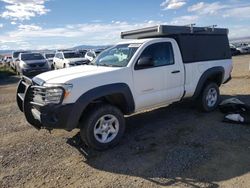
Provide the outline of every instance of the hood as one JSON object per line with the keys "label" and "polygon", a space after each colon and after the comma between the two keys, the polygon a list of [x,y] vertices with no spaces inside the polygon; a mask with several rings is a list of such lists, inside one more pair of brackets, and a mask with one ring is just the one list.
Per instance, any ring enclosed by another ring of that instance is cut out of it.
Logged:
{"label": "hood", "polygon": [[21,60],[24,62],[29,65],[30,64],[39,64],[48,62],[44,59],[42,60]]}
{"label": "hood", "polygon": [[87,59],[85,58],[68,58],[67,60],[71,63],[73,63],[81,61],[87,61]]}
{"label": "hood", "polygon": [[34,80],[41,80],[47,83],[65,83],[69,82],[74,79],[78,79],[78,78],[90,76],[99,74],[103,74],[111,71],[115,71],[122,68],[123,67],[108,67],[92,65],[82,65],[78,66],[67,68],[51,71],[40,74],[35,77],[34,76]]}

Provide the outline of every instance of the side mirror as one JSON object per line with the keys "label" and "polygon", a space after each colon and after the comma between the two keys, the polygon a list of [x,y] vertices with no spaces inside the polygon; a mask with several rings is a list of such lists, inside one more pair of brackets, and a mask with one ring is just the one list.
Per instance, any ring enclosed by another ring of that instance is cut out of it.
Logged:
{"label": "side mirror", "polygon": [[142,57],[138,60],[137,65],[138,68],[143,68],[152,67],[154,65],[153,58],[151,57]]}

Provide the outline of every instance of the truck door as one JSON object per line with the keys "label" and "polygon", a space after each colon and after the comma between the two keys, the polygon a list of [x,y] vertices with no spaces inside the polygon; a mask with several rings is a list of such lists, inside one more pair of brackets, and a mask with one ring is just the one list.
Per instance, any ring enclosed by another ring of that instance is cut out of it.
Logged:
{"label": "truck door", "polygon": [[[175,62],[172,45],[171,42],[160,42],[149,45],[143,51],[135,64],[134,71],[134,84],[136,95],[136,105],[137,109],[141,109],[154,106],[163,105],[177,99],[181,97],[183,90],[183,85],[181,81],[184,75],[183,68],[179,67],[179,64]],[[148,65],[140,66],[139,61],[143,59],[151,59],[152,63]]]}
{"label": "truck door", "polygon": [[164,43],[165,54],[166,52],[165,60],[167,65],[164,74],[164,90],[163,99],[165,103],[171,103],[180,100],[184,92],[184,80],[185,72],[184,67],[179,49],[176,43],[166,42],[167,43]]}

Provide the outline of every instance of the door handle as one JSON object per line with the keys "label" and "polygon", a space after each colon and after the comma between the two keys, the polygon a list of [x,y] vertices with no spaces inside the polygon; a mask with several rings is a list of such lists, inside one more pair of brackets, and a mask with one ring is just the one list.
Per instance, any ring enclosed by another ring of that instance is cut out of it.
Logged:
{"label": "door handle", "polygon": [[176,70],[174,71],[170,72],[173,74],[180,73],[180,70]]}

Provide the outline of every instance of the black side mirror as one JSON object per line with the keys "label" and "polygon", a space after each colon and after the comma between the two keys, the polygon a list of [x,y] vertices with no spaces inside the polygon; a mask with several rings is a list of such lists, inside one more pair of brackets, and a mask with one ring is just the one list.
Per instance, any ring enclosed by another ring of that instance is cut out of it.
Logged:
{"label": "black side mirror", "polygon": [[139,68],[145,68],[154,66],[153,58],[151,57],[142,57],[138,60],[137,64],[137,68],[141,69]]}

